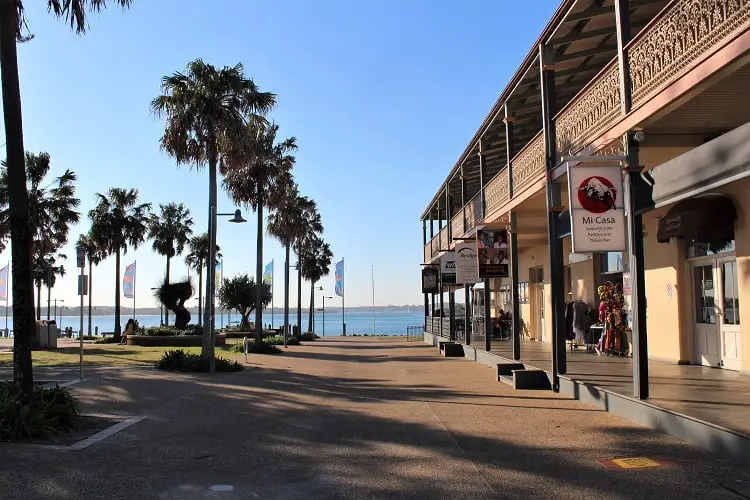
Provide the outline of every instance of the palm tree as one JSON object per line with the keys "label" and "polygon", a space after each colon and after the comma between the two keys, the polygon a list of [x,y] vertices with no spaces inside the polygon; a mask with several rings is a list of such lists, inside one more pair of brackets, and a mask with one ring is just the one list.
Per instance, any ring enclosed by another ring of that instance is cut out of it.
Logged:
{"label": "palm tree", "polygon": [[101,248],[97,246],[96,242],[90,232],[86,234],[80,234],[76,247],[83,247],[88,261],[89,267],[88,292],[88,334],[93,336],[92,313],[93,272],[93,266],[98,265],[106,256]]}
{"label": "palm tree", "polygon": [[[263,243],[264,209],[275,210],[282,204],[287,187],[293,183],[291,172],[296,158],[289,153],[297,149],[295,137],[276,143],[277,125],[262,123],[258,121],[250,121],[245,127],[244,135],[222,156],[222,170],[224,174],[224,186],[235,203],[251,207],[257,213],[256,276],[262,276],[263,266]],[[262,341],[262,308],[257,308],[256,313],[256,342],[259,346]],[[256,302],[261,303],[261,291],[259,286],[256,292]]]}
{"label": "palm tree", "polygon": [[46,255],[40,255],[35,258],[34,263],[34,283],[37,289],[37,320],[41,320],[41,289],[43,285],[47,288],[47,319],[49,319],[50,314],[51,292],[51,288],[56,284],[56,276],[65,276],[65,270],[63,266],[58,264],[58,259],[63,260],[67,258],[64,254],[55,255],[48,252]]}
{"label": "palm tree", "polygon": [[[31,343],[35,330],[33,303],[33,271],[30,256],[33,252],[33,237],[29,229],[29,197],[25,187],[23,129],[16,43],[28,40],[32,35],[24,36],[22,31],[27,25],[24,15],[23,3],[18,0],[0,0],[0,73],[2,81],[3,106],[8,180],[8,201],[10,216],[12,251],[13,283],[14,357],[14,382],[21,387],[24,401],[30,400],[33,389],[33,371],[31,357]],[[71,28],[82,34],[87,27],[86,12],[99,10],[106,6],[106,0],[48,0],[48,8],[56,16],[70,23]],[[113,0],[117,4],[128,8],[132,0]]]}
{"label": "palm tree", "polygon": [[[67,169],[61,177],[47,178],[50,168],[50,156],[46,153],[35,154],[27,152],[25,156],[28,202],[28,222],[32,237],[33,281],[37,288],[37,319],[41,319],[41,285],[51,281],[48,275],[51,269],[55,267],[53,254],[67,243],[70,226],[78,222],[81,214],[76,210],[81,201],[75,196],[75,188],[76,174]],[[4,249],[11,232],[11,214],[9,204],[9,188],[8,169],[0,171],[0,250]]]}
{"label": "palm tree", "polygon": [[146,234],[151,204],[147,203],[139,204],[138,191],[134,189],[110,188],[106,194],[95,194],[98,202],[94,209],[90,210],[89,215],[91,222],[91,234],[96,245],[102,250],[104,255],[116,255],[115,304],[115,317],[114,332],[115,338],[119,339],[121,334],[120,311],[120,275],[121,253],[127,253],[129,246],[137,248],[144,240]]}
{"label": "palm tree", "polygon": [[302,277],[310,282],[311,288],[310,305],[308,323],[308,330],[313,332],[314,296],[314,291],[316,283],[325,276],[329,274],[333,256],[330,245],[322,240],[318,235],[313,234],[304,243],[302,249],[302,256],[300,259]]}
{"label": "palm tree", "polygon": [[[181,203],[170,203],[166,205],[160,205],[161,215],[152,214],[149,223],[149,238],[153,239],[153,249],[158,253],[166,257],[165,283],[170,284],[170,264],[171,258],[182,253],[192,233],[193,220],[190,215],[190,211]],[[168,325],[168,308],[165,312],[165,324]]]}
{"label": "palm tree", "polygon": [[320,216],[315,201],[304,198],[300,212],[300,225],[301,229],[296,238],[296,252],[298,264],[297,266],[298,290],[297,322],[300,335],[302,332],[301,324],[302,318],[302,310],[301,305],[302,293],[303,262],[305,249],[312,246],[315,241],[323,231],[323,227]]}
{"label": "palm tree", "polygon": [[[237,138],[247,120],[260,121],[260,116],[270,110],[275,103],[275,94],[261,92],[252,80],[245,78],[241,64],[218,69],[198,59],[188,64],[185,74],[177,72],[162,79],[162,94],[152,101],[152,112],[167,119],[160,145],[181,164],[186,164],[201,168],[207,165],[209,169],[209,251],[216,248],[216,231],[212,230],[212,222],[217,211],[217,170],[221,156],[229,145]],[[206,319],[202,346],[202,356],[213,361],[213,347],[210,336],[212,325]],[[213,295],[213,280],[206,279],[206,306]],[[215,255],[209,255],[208,262],[215,259]],[[205,319],[213,316],[206,313]]]}
{"label": "palm tree", "polygon": [[[205,269],[209,277],[209,240],[208,233],[204,233],[200,235],[192,237],[188,243],[188,252],[185,258],[186,264],[191,268],[197,271],[199,282],[198,293],[199,291],[199,300],[198,304],[199,310],[199,319],[198,323],[202,324],[202,293],[203,273]],[[214,269],[222,257],[218,244],[216,247],[216,260],[214,264]]]}

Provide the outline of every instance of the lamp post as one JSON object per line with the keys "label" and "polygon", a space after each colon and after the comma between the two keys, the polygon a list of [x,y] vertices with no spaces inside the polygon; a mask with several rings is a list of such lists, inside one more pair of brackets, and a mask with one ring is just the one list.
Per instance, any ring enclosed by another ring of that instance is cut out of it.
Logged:
{"label": "lamp post", "polygon": [[[160,300],[159,302],[160,308],[160,326],[164,325],[163,324],[163,305]],[[153,291],[159,290],[159,287],[151,287],[150,289]]]}
{"label": "lamp post", "polygon": [[[64,314],[64,301],[63,299],[59,299],[60,304],[61,302],[60,310],[59,321],[57,321],[59,331],[60,330],[62,330],[62,318]],[[56,316],[57,315],[57,311],[55,311]],[[54,309],[57,309],[56,305]],[[56,301],[57,303],[57,298]]]}
{"label": "lamp post", "polygon": [[323,295],[322,298],[322,319],[323,325],[322,332],[324,338],[325,336],[325,299],[333,299],[333,297]]}
{"label": "lamp post", "polygon": [[210,203],[210,207],[211,215],[209,223],[209,262],[213,271],[212,276],[207,273],[206,288],[206,304],[205,313],[207,317],[204,320],[208,330],[209,340],[209,373],[215,373],[215,354],[214,350],[215,344],[215,285],[216,249],[216,229],[218,216],[231,216],[228,222],[237,223],[243,223],[247,221],[242,217],[241,210],[237,209],[232,213],[217,213],[215,205]]}
{"label": "lamp post", "polygon": [[[311,303],[312,309],[312,333],[315,334],[316,328],[315,330],[315,325],[316,321],[315,318],[314,295],[314,291],[312,294],[312,305]],[[322,292],[323,291],[323,287],[322,286],[314,287],[314,289],[316,289]]]}

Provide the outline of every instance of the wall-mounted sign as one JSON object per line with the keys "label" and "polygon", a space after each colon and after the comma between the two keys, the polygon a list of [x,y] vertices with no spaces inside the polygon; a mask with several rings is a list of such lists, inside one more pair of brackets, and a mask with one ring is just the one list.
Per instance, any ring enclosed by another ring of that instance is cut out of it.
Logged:
{"label": "wall-mounted sign", "polygon": [[611,252],[624,251],[626,247],[622,173],[620,166],[586,167],[568,165],[569,185],[569,205],[571,213],[572,249],[573,253],[594,252]]}
{"label": "wall-mounted sign", "polygon": [[436,293],[440,293],[440,288],[439,284],[440,280],[440,272],[438,267],[433,266],[429,266],[422,269],[422,293],[429,294]]}
{"label": "wall-mounted sign", "polygon": [[507,231],[503,229],[501,230],[492,230],[485,229],[477,231],[477,254],[479,265],[479,278],[500,277],[509,277],[509,253]]}
{"label": "wall-mounted sign", "polygon": [[593,254],[589,252],[584,253],[573,253],[569,254],[568,259],[569,264],[573,264],[583,262],[589,261],[593,259]]}
{"label": "wall-mounted sign", "polygon": [[461,241],[456,243],[455,250],[456,274],[456,284],[473,284],[479,281],[476,241]]}
{"label": "wall-mounted sign", "polygon": [[440,264],[441,282],[443,286],[456,284],[456,254],[454,251],[450,251],[443,254],[440,259]]}

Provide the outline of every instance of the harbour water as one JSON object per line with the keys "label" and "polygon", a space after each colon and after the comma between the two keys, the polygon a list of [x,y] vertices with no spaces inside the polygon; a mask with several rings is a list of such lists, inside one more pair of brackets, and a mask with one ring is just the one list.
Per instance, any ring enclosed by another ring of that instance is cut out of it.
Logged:
{"label": "harbour water", "polygon": [[[375,312],[359,309],[346,311],[345,318],[342,318],[341,310],[325,311],[325,320],[322,311],[317,311],[315,315],[315,332],[321,336],[342,336],[344,319],[346,323],[346,331],[348,335],[354,334],[405,335],[407,326],[421,325],[424,321],[423,311],[417,307],[410,310],[376,310]],[[92,328],[101,332],[112,332],[114,328],[114,315],[93,315],[92,320]],[[216,326],[220,328],[229,324],[237,324],[240,318],[236,312],[217,311]],[[273,313],[264,310],[263,323],[278,328],[283,325],[283,313],[277,309]],[[78,316],[57,316],[57,325],[62,329],[70,327],[77,333],[80,320]],[[146,327],[160,325],[160,315],[136,315],[139,325]],[[297,308],[290,308],[289,322],[292,326],[297,324]],[[302,310],[302,331],[308,331],[308,312]],[[132,317],[132,313],[121,315],[121,324],[123,328],[128,319]],[[88,316],[84,314],[84,332],[88,333]],[[13,330],[12,317],[8,317],[8,329]],[[193,314],[191,323],[198,322],[197,314]],[[5,328],[4,318],[0,318],[0,325]],[[170,324],[174,316],[170,315]]]}

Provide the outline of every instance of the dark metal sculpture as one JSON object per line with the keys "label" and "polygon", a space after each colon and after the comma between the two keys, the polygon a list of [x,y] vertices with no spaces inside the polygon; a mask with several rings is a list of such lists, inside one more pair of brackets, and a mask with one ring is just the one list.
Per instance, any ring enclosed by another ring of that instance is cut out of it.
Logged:
{"label": "dark metal sculpture", "polygon": [[184,303],[193,295],[194,291],[192,284],[189,279],[185,281],[172,283],[164,282],[156,291],[155,296],[164,306],[175,314],[175,327],[180,330],[185,330],[191,319],[191,313],[184,307]]}

